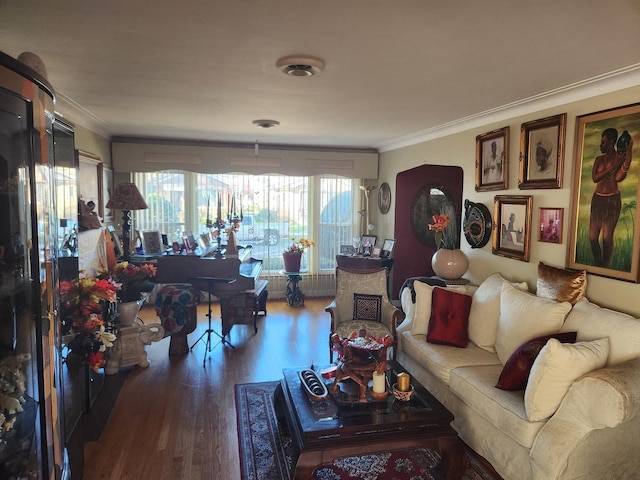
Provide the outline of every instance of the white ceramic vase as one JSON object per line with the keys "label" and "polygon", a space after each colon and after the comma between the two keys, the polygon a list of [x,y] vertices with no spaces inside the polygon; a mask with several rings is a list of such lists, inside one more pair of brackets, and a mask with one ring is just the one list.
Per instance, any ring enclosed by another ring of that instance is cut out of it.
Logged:
{"label": "white ceramic vase", "polygon": [[463,251],[459,249],[449,249],[441,248],[436,251],[432,257],[432,269],[436,275],[446,280],[453,280],[461,278],[468,269],[469,265],[468,259]]}
{"label": "white ceramic vase", "polygon": [[118,305],[118,320],[121,327],[129,327],[133,325],[137,317],[142,304],[140,301],[133,301],[129,302],[120,302]]}

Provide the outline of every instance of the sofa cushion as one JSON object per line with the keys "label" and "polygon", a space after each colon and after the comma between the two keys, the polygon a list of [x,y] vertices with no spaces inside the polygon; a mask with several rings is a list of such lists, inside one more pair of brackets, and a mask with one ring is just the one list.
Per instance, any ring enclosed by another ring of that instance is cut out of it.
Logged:
{"label": "sofa cushion", "polygon": [[468,295],[445,289],[438,287],[434,287],[432,294],[432,303],[431,316],[428,327],[427,338],[427,342],[449,345],[463,348],[467,346],[468,342],[468,320],[472,297]]}
{"label": "sofa cushion", "polygon": [[[546,422],[528,422],[524,405],[522,391],[509,391],[497,389],[493,387],[501,369],[501,365],[491,366],[473,366],[456,368],[451,373],[450,390],[471,409],[514,441],[527,449],[531,448],[538,433]],[[471,422],[473,419],[463,419],[464,422]],[[457,421],[458,417],[454,411]]]}
{"label": "sofa cushion", "polygon": [[[498,273],[494,273],[485,279],[473,294],[473,299],[469,315],[469,320],[468,335],[470,340],[480,347],[490,352],[495,352],[495,344],[498,322],[500,314],[500,302],[502,283],[510,283]],[[528,286],[526,282],[512,283],[510,284],[523,291],[528,291]]]}
{"label": "sofa cushion", "polygon": [[504,365],[514,351],[527,340],[540,336],[556,333],[560,330],[571,307],[570,302],[557,302],[553,300],[538,297],[529,293],[520,291],[507,283],[503,283],[502,288],[500,306],[500,313],[495,348],[500,361]]}
{"label": "sofa cushion", "polygon": [[[437,287],[421,282],[414,282],[414,289],[416,293],[416,299],[414,317],[411,329],[411,333],[414,335],[426,335],[428,331],[429,323],[431,317],[432,303],[432,293],[434,288]],[[465,293],[467,289],[466,286],[454,286],[445,288],[447,290],[455,291]]]}
{"label": "sofa cushion", "polygon": [[[499,365],[501,366],[497,356],[470,343],[467,348],[462,349],[446,345],[427,343],[425,335],[411,335],[410,332],[402,332],[402,348],[405,354],[410,357],[437,378],[448,386],[450,379],[450,373],[452,369],[462,366],[475,365]],[[495,383],[496,375],[491,384],[492,388]]]}
{"label": "sofa cushion", "polygon": [[584,374],[605,366],[609,352],[609,338],[604,338],[597,340],[572,344],[562,344],[556,339],[550,339],[540,352],[531,370],[524,397],[527,417],[530,421],[539,421],[547,418],[554,414],[573,382]]}
{"label": "sofa cushion", "polygon": [[565,323],[560,331],[578,331],[577,341],[593,340],[605,337],[609,337],[610,343],[609,356],[607,360],[607,366],[614,366],[634,358],[640,357],[640,320],[636,319],[629,315],[602,307],[590,302],[586,298],[579,301],[568,315]]}
{"label": "sofa cushion", "polygon": [[574,305],[585,296],[587,283],[586,270],[576,271],[558,268],[547,265],[540,261],[538,265],[537,289],[536,294],[541,297],[551,299],[562,302],[567,301]]}
{"label": "sofa cushion", "polygon": [[528,341],[521,345],[509,358],[504,366],[497,383],[496,387],[505,390],[521,390],[525,389],[530,371],[533,364],[540,351],[546,344],[550,338],[555,338],[563,343],[574,343],[576,340],[577,332],[565,332],[555,334],[542,336]]}

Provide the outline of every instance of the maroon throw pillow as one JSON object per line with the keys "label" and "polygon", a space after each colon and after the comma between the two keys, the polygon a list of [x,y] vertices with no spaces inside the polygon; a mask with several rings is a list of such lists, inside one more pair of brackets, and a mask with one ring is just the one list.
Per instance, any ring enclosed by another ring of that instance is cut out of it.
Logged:
{"label": "maroon throw pillow", "polygon": [[536,358],[549,339],[554,338],[563,343],[575,343],[578,332],[564,332],[535,338],[526,342],[516,349],[506,362],[500,375],[496,387],[500,389],[512,391],[525,389],[527,384],[529,373]]}
{"label": "maroon throw pillow", "polygon": [[431,315],[427,335],[427,342],[432,343],[449,345],[464,348],[468,345],[468,328],[469,314],[472,300],[471,296],[442,288],[434,287],[432,294],[432,302]]}

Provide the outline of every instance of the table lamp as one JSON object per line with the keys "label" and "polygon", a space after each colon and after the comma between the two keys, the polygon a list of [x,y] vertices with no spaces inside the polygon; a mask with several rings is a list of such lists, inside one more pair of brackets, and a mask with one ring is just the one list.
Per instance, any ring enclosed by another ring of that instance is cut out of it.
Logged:
{"label": "table lamp", "polygon": [[117,185],[105,208],[121,210],[123,214],[122,234],[123,238],[123,260],[130,261],[131,225],[131,210],[138,210],[147,209],[148,206],[138,189],[134,183],[124,183]]}

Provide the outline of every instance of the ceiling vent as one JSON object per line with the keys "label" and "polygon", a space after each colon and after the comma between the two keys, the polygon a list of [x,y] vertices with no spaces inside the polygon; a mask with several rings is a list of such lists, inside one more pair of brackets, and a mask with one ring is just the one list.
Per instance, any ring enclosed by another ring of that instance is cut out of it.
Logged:
{"label": "ceiling vent", "polygon": [[260,119],[258,120],[254,120],[252,123],[258,127],[267,129],[270,128],[280,125],[280,122],[276,121],[277,120],[264,119]]}
{"label": "ceiling vent", "polygon": [[323,60],[317,58],[309,57],[288,56],[280,59],[276,62],[276,66],[285,74],[298,77],[307,77],[315,75],[323,71],[325,66],[325,64]]}

